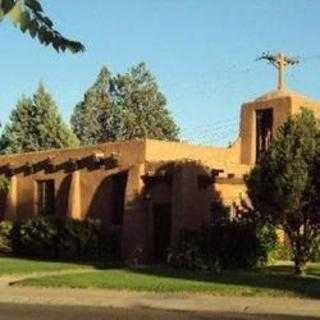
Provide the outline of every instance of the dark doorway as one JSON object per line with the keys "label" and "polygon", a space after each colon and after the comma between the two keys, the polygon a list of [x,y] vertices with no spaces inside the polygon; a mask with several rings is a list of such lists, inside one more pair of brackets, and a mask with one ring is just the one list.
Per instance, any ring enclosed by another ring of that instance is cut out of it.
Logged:
{"label": "dark doorway", "polygon": [[42,180],[37,182],[38,204],[38,213],[41,215],[54,215],[55,211],[55,189],[54,180]]}
{"label": "dark doorway", "polygon": [[8,193],[7,191],[0,190],[0,221],[1,223],[4,219],[5,221],[5,215],[6,205]]}
{"label": "dark doorway", "polygon": [[271,109],[257,110],[256,113],[256,162],[259,163],[262,159],[264,157],[265,153],[270,145],[272,140],[273,120],[273,109],[269,108]]}
{"label": "dark doorway", "polygon": [[156,262],[160,262],[164,260],[166,255],[166,252],[170,244],[171,236],[171,224],[172,220],[171,205],[170,203],[166,203],[162,204],[153,204],[154,228],[154,259]]}
{"label": "dark doorway", "polygon": [[124,207],[126,190],[128,177],[128,173],[129,172],[125,171],[119,173],[112,176],[112,196],[111,198],[113,202],[112,203],[112,223],[115,225],[123,225]]}

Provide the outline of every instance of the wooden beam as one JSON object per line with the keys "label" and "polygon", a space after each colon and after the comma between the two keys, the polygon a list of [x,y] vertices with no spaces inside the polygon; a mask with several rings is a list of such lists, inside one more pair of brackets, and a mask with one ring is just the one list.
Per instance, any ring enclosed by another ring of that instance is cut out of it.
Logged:
{"label": "wooden beam", "polygon": [[68,163],[72,168],[73,170],[77,170],[79,167],[79,161],[82,159],[78,158],[69,158]]}

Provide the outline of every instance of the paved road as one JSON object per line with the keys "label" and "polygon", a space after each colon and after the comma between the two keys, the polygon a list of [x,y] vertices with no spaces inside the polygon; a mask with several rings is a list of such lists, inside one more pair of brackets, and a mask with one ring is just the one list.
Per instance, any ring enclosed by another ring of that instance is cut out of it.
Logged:
{"label": "paved road", "polygon": [[0,304],[0,320],[75,320],[88,320],[92,319],[97,320],[204,320],[208,319],[217,320],[265,320],[317,320],[320,318],[302,316],[276,315],[272,315],[261,314],[257,315],[253,314],[217,312],[213,313],[207,312],[194,312],[168,311],[156,309],[142,308],[121,309],[117,308],[90,307],[72,306],[55,306],[35,305],[13,304]]}

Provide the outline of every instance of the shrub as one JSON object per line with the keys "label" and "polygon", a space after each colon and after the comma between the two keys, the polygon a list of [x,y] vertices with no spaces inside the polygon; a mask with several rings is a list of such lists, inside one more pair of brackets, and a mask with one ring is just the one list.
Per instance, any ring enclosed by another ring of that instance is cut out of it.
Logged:
{"label": "shrub", "polygon": [[278,237],[276,231],[274,227],[268,224],[266,224],[261,226],[257,226],[257,235],[259,239],[263,251],[265,252],[266,256],[266,262],[271,263],[280,259],[277,259],[278,251],[280,249],[280,245],[278,242]]}
{"label": "shrub", "polygon": [[180,235],[178,240],[176,244],[172,246],[168,249],[167,262],[172,267],[179,269],[195,270],[208,271],[217,271],[218,267],[216,257],[210,256],[207,249],[208,239],[208,234],[206,230],[199,231],[183,230]]}
{"label": "shrub", "polygon": [[118,233],[107,231],[103,225],[97,220],[91,220],[81,221],[68,218],[62,218],[42,216],[30,219],[24,222],[15,222],[11,234],[13,253],[24,256],[39,258],[46,258],[64,260],[82,261],[91,260],[113,260],[117,258],[118,238]]}
{"label": "shrub", "polygon": [[277,243],[277,244],[274,250],[270,252],[269,259],[270,262],[279,261],[292,261],[293,257],[292,250],[289,244],[283,243]]}
{"label": "shrub", "polygon": [[10,235],[12,230],[13,224],[11,221],[4,221],[0,223],[0,252],[3,253],[9,253],[12,251]]}
{"label": "shrub", "polygon": [[182,231],[177,242],[168,250],[167,263],[172,267],[192,270],[219,271],[222,269],[227,269],[252,268],[256,266],[265,264],[267,262],[269,246],[268,241],[270,240],[265,231],[263,237],[259,238],[258,232],[255,224],[251,223],[234,220],[235,221],[227,221],[221,224],[212,225],[208,228],[197,231],[186,230]]}
{"label": "shrub", "polygon": [[252,268],[258,265],[265,264],[267,260],[267,254],[266,249],[259,238],[255,224],[249,223],[242,223],[238,221],[230,221],[220,225],[215,225],[210,227],[209,248],[211,255],[216,255],[222,269]]}
{"label": "shrub", "polygon": [[58,239],[58,230],[57,226],[52,218],[42,217],[37,217],[28,220],[24,222],[15,222],[11,233],[11,237],[13,253],[20,255],[33,257],[50,258],[56,258],[56,246]]}
{"label": "shrub", "polygon": [[98,223],[96,226],[94,221],[83,221],[67,219],[68,220],[58,220],[59,233],[59,237],[57,245],[57,249],[58,255],[66,259],[72,259],[75,257],[82,260],[84,259],[97,258],[99,255],[98,249],[99,243],[99,228]]}
{"label": "shrub", "polygon": [[70,219],[64,220],[59,219],[59,235],[58,248],[57,250],[59,255],[65,258],[69,258],[76,257],[80,260],[105,259],[113,259],[118,258],[119,242],[119,232],[116,230],[107,230],[100,220],[88,220],[82,221]]}

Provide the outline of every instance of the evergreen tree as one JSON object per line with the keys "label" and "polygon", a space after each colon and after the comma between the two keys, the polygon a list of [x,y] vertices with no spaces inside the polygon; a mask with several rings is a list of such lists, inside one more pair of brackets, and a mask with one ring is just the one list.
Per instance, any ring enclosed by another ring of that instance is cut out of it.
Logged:
{"label": "evergreen tree", "polygon": [[260,218],[277,227],[281,227],[289,237],[293,253],[296,273],[301,273],[301,269],[309,259],[312,246],[320,231],[320,179],[319,175],[320,165],[320,124],[311,111],[303,110],[301,114],[289,119],[280,129],[261,163],[254,168],[246,180],[249,198],[254,209]]}
{"label": "evergreen tree", "polygon": [[106,67],[103,67],[100,72],[96,81],[92,87],[85,93],[83,101],[77,104],[71,118],[71,123],[73,130],[83,145],[90,145],[108,141],[113,141],[117,138],[116,133],[117,121],[119,113],[116,109],[114,104],[110,96],[110,73]]}
{"label": "evergreen tree", "polygon": [[162,140],[177,140],[179,132],[179,130],[172,118],[167,108],[167,102],[165,96],[160,92],[155,78],[147,68],[144,62],[132,67],[126,74],[117,76],[114,81],[114,88],[116,96],[116,102],[121,113],[121,124],[119,127],[118,137],[121,139],[144,138],[150,138]]}
{"label": "evergreen tree", "polygon": [[101,71],[96,82],[86,93],[83,101],[76,106],[71,119],[73,129],[82,144],[92,144],[109,141],[122,140],[126,140],[134,138],[151,138],[163,140],[177,140],[179,131],[168,110],[166,100],[164,96],[159,90],[158,86],[154,77],[146,67],[145,63],[140,63],[125,74],[112,77],[105,66]]}
{"label": "evergreen tree", "polygon": [[50,95],[45,89],[41,83],[32,99],[24,97],[19,100],[17,104],[16,109],[12,111],[9,122],[5,127],[0,140],[0,147],[1,153],[16,153],[57,148],[61,148],[77,146],[79,142],[71,130],[63,121],[58,113],[58,109],[54,101]]}

